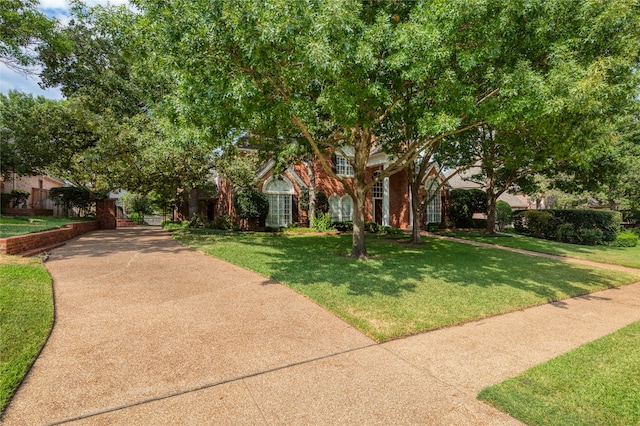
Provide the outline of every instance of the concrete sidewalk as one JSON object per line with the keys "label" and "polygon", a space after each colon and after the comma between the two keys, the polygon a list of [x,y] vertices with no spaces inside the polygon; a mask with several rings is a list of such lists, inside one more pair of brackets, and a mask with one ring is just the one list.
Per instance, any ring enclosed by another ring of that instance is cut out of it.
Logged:
{"label": "concrete sidewalk", "polygon": [[537,364],[640,319],[640,283],[423,334],[378,345],[313,302],[291,290],[251,272],[182,247],[163,231],[150,229],[127,229],[86,234],[55,250],[46,265],[53,277],[56,299],[56,322],[52,335],[3,418],[5,425],[72,424],[433,424],[519,424],[514,419],[476,400],[477,391]]}

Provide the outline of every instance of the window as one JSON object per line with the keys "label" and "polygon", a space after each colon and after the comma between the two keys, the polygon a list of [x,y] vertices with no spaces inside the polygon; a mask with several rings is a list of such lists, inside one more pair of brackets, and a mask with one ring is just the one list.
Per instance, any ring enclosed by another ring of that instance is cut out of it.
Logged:
{"label": "window", "polygon": [[344,195],[341,200],[341,221],[346,222],[353,221],[353,201],[349,195]]}
{"label": "window", "polygon": [[280,177],[278,178],[272,178],[265,183],[263,191],[267,196],[269,203],[269,212],[266,221],[266,225],[272,227],[289,226],[292,222],[292,203],[293,185],[285,178]]}
{"label": "window", "polygon": [[[383,181],[381,180],[374,184],[372,191],[373,193],[373,198],[383,198],[384,190]],[[374,178],[378,176],[381,173],[378,171],[374,173]]]}
{"label": "window", "polygon": [[341,198],[334,194],[329,198],[330,213],[332,222],[348,222],[353,221],[353,201],[349,195],[345,195]]}
{"label": "window", "polygon": [[335,158],[336,164],[335,163],[336,174],[346,177],[354,177],[354,170],[345,157],[336,154]]}
{"label": "window", "polygon": [[425,187],[427,191],[425,196],[427,200],[431,199],[431,201],[427,203],[426,207],[425,216],[425,223],[441,223],[441,194],[438,187],[438,183],[432,178],[431,178],[426,181]]}

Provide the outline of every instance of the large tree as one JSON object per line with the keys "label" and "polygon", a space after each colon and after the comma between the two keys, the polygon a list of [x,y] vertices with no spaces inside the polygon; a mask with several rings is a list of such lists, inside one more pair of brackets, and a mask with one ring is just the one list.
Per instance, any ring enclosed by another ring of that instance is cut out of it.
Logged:
{"label": "large tree", "polygon": [[[608,84],[611,79],[629,80],[637,61],[638,13],[634,0],[600,1],[436,1],[306,1],[292,0],[246,1],[169,0],[161,3],[148,0],[138,0],[159,57],[180,86],[172,100],[174,109],[197,124],[221,135],[245,129],[257,135],[272,134],[283,125],[302,133],[327,172],[342,183],[354,201],[354,228],[351,257],[367,258],[364,236],[365,196],[377,181],[397,172],[415,160],[422,151],[441,139],[487,123],[508,127],[566,107],[567,92],[578,91],[586,96],[592,87],[582,88],[589,79],[597,87]],[[397,154],[394,160],[382,173],[368,180],[366,170],[370,153],[375,146]],[[345,155],[355,172],[352,179],[334,174],[326,157],[329,152]],[[409,141],[398,130],[396,110],[408,105],[416,110],[407,116],[417,136]]]}
{"label": "large tree", "polygon": [[51,41],[55,22],[37,9],[38,0],[3,0],[0,4],[0,61],[8,67],[20,71],[26,71],[37,62],[36,50],[39,45],[45,41]]}

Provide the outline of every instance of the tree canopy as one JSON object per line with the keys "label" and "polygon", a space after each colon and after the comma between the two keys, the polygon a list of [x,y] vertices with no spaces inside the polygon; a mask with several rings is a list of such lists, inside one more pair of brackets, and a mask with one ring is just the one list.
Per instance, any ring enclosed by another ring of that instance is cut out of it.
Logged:
{"label": "tree canopy", "polygon": [[[303,135],[329,174],[340,180],[354,200],[354,237],[351,255],[366,258],[363,221],[365,196],[376,181],[402,169],[426,148],[442,139],[487,124],[508,131],[554,116],[589,111],[610,115],[632,98],[637,88],[639,18],[637,4],[632,0],[600,1],[539,0],[368,2],[349,0],[303,2],[296,0],[246,1],[170,0],[162,3],[140,0],[135,3],[143,12],[161,62],[177,81],[178,89],[171,98],[172,109],[218,137],[227,137],[234,132],[248,131],[260,137]],[[395,155],[395,160],[379,175],[368,182],[365,172],[369,155],[375,146]],[[356,171],[353,180],[333,174],[326,159],[327,152],[344,153]],[[402,130],[409,128],[411,138]]]}

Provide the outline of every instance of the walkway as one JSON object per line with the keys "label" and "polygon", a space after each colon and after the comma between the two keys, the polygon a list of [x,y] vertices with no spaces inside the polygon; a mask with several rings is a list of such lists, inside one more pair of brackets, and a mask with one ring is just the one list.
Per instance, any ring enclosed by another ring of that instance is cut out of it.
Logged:
{"label": "walkway", "polygon": [[458,425],[519,424],[515,420],[475,399],[479,390],[640,319],[640,283],[423,334],[378,345],[313,302],[287,288],[248,271],[182,247],[163,231],[146,229],[123,229],[86,234],[55,250],[46,265],[55,280],[56,322],[52,335],[3,419],[5,425],[72,424],[76,425],[133,424],[454,424]]}

